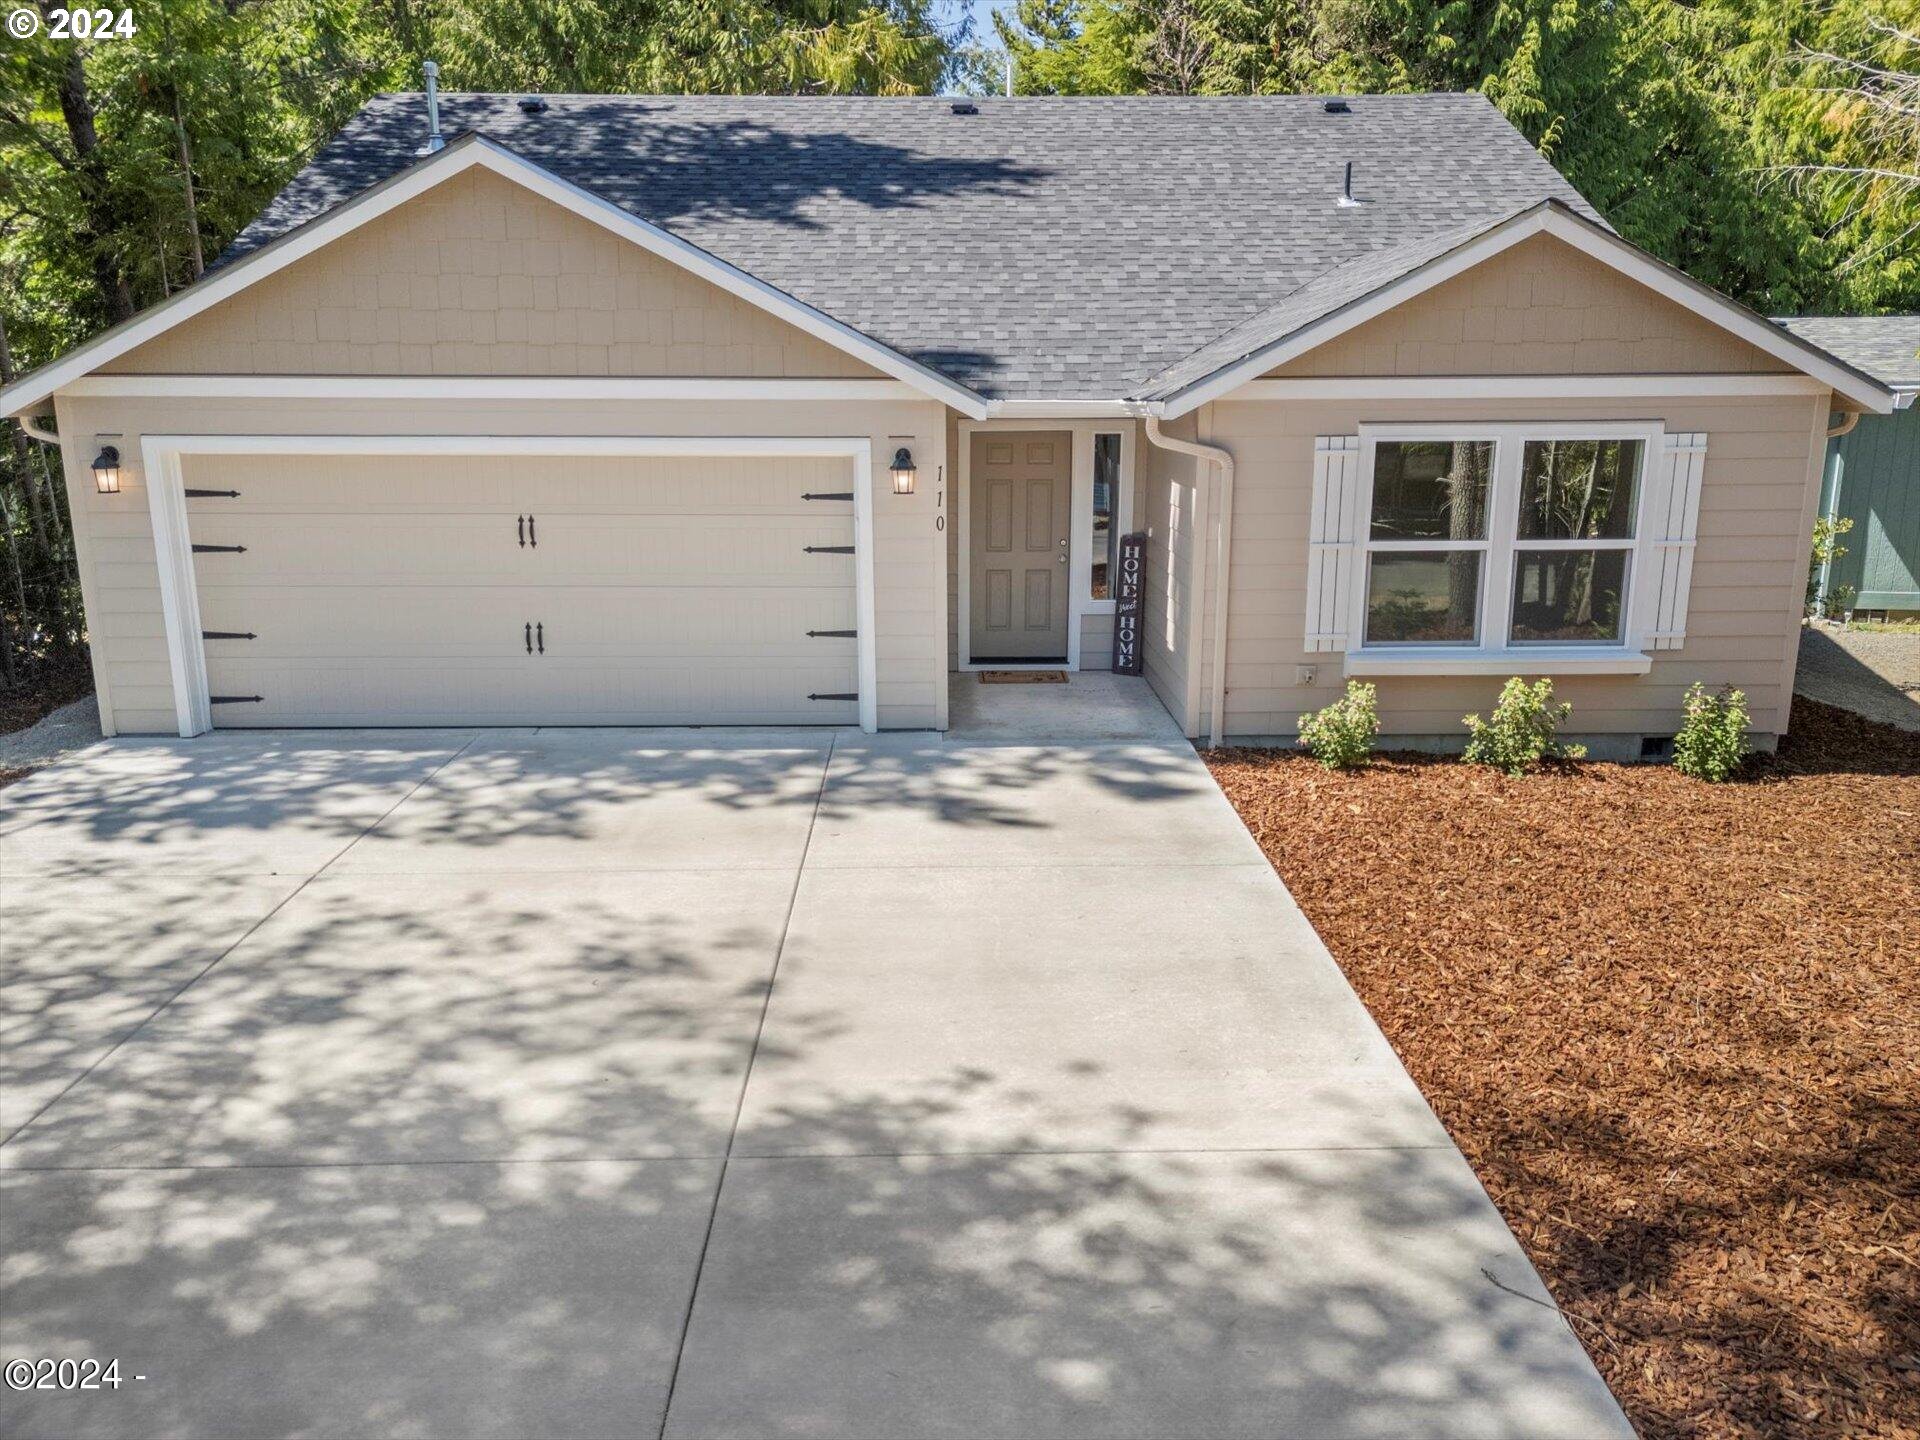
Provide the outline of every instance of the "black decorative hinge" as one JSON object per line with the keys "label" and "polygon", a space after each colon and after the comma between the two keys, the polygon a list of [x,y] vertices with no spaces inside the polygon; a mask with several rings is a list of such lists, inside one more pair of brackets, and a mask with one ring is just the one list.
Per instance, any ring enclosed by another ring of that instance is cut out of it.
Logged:
{"label": "black decorative hinge", "polygon": [[809,693],[807,698],[812,701],[858,701],[858,693]]}
{"label": "black decorative hinge", "polygon": [[810,630],[805,633],[811,638],[857,638],[857,630],[846,629],[844,630]]}
{"label": "black decorative hinge", "polygon": [[804,492],[800,498],[807,501],[839,501],[850,502],[855,499],[854,492]]}
{"label": "black decorative hinge", "polygon": [[246,547],[242,545],[228,545],[194,544],[190,547],[194,553],[245,553]]}
{"label": "black decorative hinge", "polygon": [[234,490],[225,490],[194,488],[188,487],[183,490],[183,495],[187,498],[239,498],[241,492]]}
{"label": "black decorative hinge", "polygon": [[215,705],[245,703],[259,703],[263,701],[263,697],[259,695],[227,695],[209,695],[209,705]]}
{"label": "black decorative hinge", "polygon": [[202,638],[208,640],[252,640],[258,637],[254,632],[238,632],[207,630],[202,630]]}
{"label": "black decorative hinge", "polygon": [[804,553],[818,553],[851,554],[855,553],[855,546],[814,546],[810,545],[803,547]]}

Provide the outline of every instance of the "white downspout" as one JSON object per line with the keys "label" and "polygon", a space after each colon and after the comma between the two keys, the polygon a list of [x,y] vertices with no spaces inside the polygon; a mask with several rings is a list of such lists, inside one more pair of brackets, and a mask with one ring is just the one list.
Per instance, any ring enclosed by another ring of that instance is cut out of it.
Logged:
{"label": "white downspout", "polygon": [[23,414],[13,417],[15,421],[29,437],[57,448],[61,445],[60,435],[42,428],[31,415]]}
{"label": "white downspout", "polygon": [[1215,622],[1212,647],[1212,689],[1210,705],[1209,747],[1220,747],[1223,736],[1229,595],[1230,591],[1230,556],[1235,468],[1232,453],[1217,445],[1183,440],[1162,434],[1158,415],[1148,413],[1143,416],[1145,435],[1155,446],[1219,466],[1217,549],[1214,579],[1215,595]]}

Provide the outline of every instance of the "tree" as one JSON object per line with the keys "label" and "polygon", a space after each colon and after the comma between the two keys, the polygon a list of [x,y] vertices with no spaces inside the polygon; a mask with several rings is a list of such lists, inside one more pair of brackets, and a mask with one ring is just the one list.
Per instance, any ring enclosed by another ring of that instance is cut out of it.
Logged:
{"label": "tree", "polygon": [[1810,37],[1796,38],[1782,66],[1788,78],[1758,108],[1757,121],[1764,176],[1786,186],[1813,206],[1820,220],[1819,258],[1834,278],[1837,306],[1848,309],[1913,308],[1920,300],[1920,2],[1897,9],[1843,5],[1822,14]]}

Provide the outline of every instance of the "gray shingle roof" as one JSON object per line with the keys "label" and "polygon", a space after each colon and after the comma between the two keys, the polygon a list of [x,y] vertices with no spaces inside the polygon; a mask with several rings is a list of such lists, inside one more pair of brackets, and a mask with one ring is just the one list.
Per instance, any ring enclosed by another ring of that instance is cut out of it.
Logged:
{"label": "gray shingle roof", "polygon": [[1866,317],[1809,317],[1781,317],[1778,324],[1891,387],[1901,390],[1920,390],[1920,316]]}
{"label": "gray shingle roof", "polygon": [[[440,99],[445,133],[475,131],[901,352],[991,396],[1089,398],[1139,394],[1151,379],[1247,324],[1301,323],[1371,274],[1377,283],[1509,215],[1552,197],[1597,220],[1590,206],[1480,95],[1359,96],[1348,115],[1327,115],[1319,97],[980,99],[977,115],[953,115],[948,99],[549,96],[545,114],[523,115],[514,96],[454,95]],[[239,237],[224,260],[243,255],[418,161],[426,123],[420,95],[372,99]],[[1334,207],[1348,160],[1363,207]]]}

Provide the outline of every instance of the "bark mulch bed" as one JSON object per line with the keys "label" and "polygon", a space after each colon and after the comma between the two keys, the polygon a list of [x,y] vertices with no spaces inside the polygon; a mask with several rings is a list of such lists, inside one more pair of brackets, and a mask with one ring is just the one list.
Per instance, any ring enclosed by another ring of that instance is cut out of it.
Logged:
{"label": "bark mulch bed", "polygon": [[1395,754],[1357,773],[1330,773],[1302,756],[1244,749],[1209,753],[1212,770],[1492,1194],[1634,1422],[1645,1436],[1920,1436],[1920,737],[1798,698],[1790,739],[1727,786],[1694,783],[1667,767],[1583,764],[1516,779],[1454,761]]}

